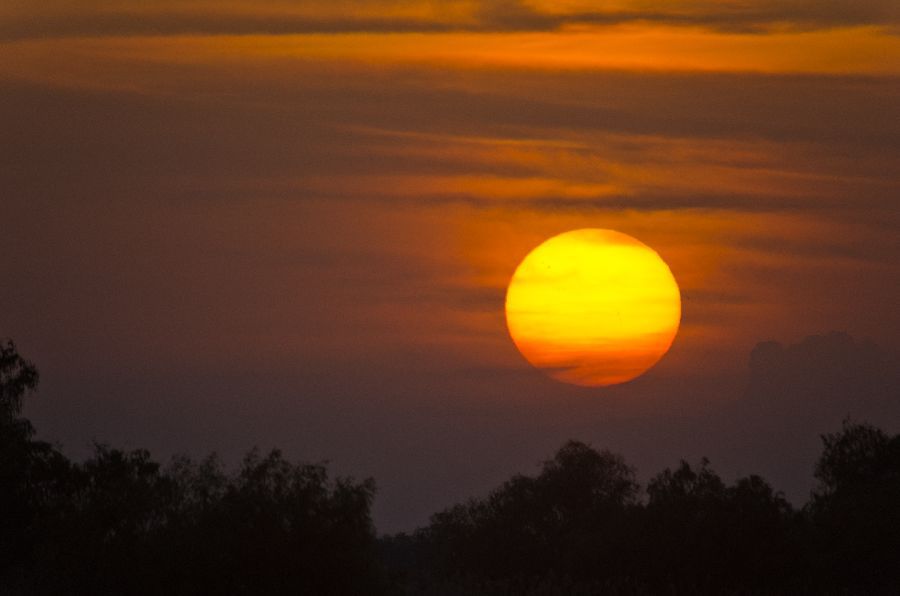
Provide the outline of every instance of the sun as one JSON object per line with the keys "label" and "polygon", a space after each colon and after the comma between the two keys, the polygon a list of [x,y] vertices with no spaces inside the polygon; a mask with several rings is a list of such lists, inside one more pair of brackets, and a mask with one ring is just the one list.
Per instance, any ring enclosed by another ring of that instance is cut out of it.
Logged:
{"label": "sun", "polygon": [[579,229],[552,237],[531,251],[516,269],[507,290],[505,310],[509,332],[517,348],[530,363],[560,381],[585,386],[606,386],[630,381],[647,371],[668,351],[677,333],[681,317],[681,301],[679,287],[669,267],[654,250],[631,236],[609,229]]}

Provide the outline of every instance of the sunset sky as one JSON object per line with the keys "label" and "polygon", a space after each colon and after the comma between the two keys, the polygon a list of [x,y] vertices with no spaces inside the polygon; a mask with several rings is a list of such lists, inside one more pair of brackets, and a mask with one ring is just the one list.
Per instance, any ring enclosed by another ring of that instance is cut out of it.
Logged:
{"label": "sunset sky", "polygon": [[[252,446],[279,447],[295,460],[329,460],[332,472],[376,479],[375,521],[380,531],[411,530],[441,508],[489,489],[516,472],[530,473],[570,437],[622,453],[643,479],[682,458],[708,457],[725,479],[759,472],[798,505],[806,500],[821,433],[837,429],[846,414],[900,431],[900,48],[900,4],[895,0],[610,0],[279,0],[149,0],[142,2],[5,0],[0,6],[0,335],[11,337],[42,372],[41,389],[25,408],[43,439],[61,442],[67,454],[85,455],[92,440],[150,450],[158,457],[216,451],[231,464]],[[617,229],[652,247],[667,262],[682,291],[682,322],[671,350],[649,373],[625,385],[592,389],[561,384],[528,365],[509,338],[503,308],[507,283],[526,253],[552,235],[579,228]]]}

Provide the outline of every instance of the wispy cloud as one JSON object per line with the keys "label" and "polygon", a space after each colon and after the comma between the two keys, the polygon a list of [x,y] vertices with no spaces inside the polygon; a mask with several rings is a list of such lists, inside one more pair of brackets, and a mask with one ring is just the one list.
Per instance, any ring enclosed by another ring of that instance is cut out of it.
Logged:
{"label": "wispy cloud", "polygon": [[484,32],[551,31],[573,26],[618,24],[638,21],[680,26],[693,25],[726,31],[763,32],[773,29],[808,29],[868,25],[896,27],[900,19],[900,10],[892,0],[866,0],[851,3],[839,0],[813,0],[737,2],[719,2],[711,0],[622,0],[602,3],[586,0],[551,1],[532,0],[341,0],[325,3],[309,0],[224,1],[192,0],[127,3],[104,0],[89,0],[75,4],[61,0],[49,0],[41,3],[13,0],[0,9],[0,38],[17,39],[32,37],[202,34],[279,34],[304,33],[478,31]]}

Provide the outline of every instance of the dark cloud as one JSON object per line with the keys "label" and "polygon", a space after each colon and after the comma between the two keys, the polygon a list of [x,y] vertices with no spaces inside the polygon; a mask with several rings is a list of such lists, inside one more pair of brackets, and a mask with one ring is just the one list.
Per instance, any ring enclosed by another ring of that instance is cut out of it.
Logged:
{"label": "dark cloud", "polygon": [[740,401],[721,411],[724,433],[718,440],[723,441],[726,465],[745,473],[758,469],[799,504],[804,503],[813,484],[812,471],[821,448],[820,435],[837,429],[845,418],[874,423],[893,433],[900,427],[900,362],[897,354],[886,350],[869,341],[860,341],[843,332],[832,332],[824,335],[810,336],[797,343],[785,345],[774,341],[758,343],[750,355],[747,387]]}
{"label": "dark cloud", "polygon": [[217,4],[203,1],[142,3],[140,12],[130,6],[104,0],[95,0],[76,4],[56,0],[39,4],[17,1],[0,10],[0,40],[69,36],[208,34],[265,34],[375,32],[497,31],[548,31],[568,25],[591,24],[613,24],[639,21],[675,25],[697,25],[728,31],[761,32],[773,27],[816,28],[861,25],[896,26],[900,20],[900,11],[892,0],[866,0],[859,2],[836,0],[795,0],[790,2],[767,0],[750,3],[730,3],[701,0],[671,2],[636,0],[617,9],[599,10],[584,1],[584,7],[563,11],[545,11],[521,0],[481,0],[465,18],[458,15],[471,7],[465,3],[449,3],[444,11],[427,4],[431,11],[402,11],[415,5],[387,0],[348,0],[326,5],[307,0],[288,2],[234,2]]}
{"label": "dark cloud", "polygon": [[[814,211],[825,213],[859,208],[861,203],[868,208],[870,216],[880,213],[885,217],[892,218],[897,214],[887,206],[879,210],[884,197],[872,197],[850,207],[843,198],[817,198],[813,199],[787,194],[730,194],[676,191],[672,192],[641,192],[630,195],[605,195],[594,197],[575,197],[541,196],[523,199],[498,199],[475,194],[433,194],[417,199],[439,204],[459,204],[482,208],[529,209],[548,212],[590,213],[600,211],[634,211],[641,212],[664,211],[736,211],[746,213],[785,213]],[[750,248],[764,248],[788,254],[802,253],[811,250],[807,245],[790,241],[773,246],[766,240],[757,240]],[[835,247],[834,257],[860,258],[866,252],[863,247]]]}
{"label": "dark cloud", "polygon": [[880,25],[893,26],[897,24],[900,14],[896,4],[890,0],[866,0],[851,3],[840,0],[759,0],[752,2],[717,2],[706,0],[697,0],[686,2],[651,1],[633,2],[637,9],[630,12],[608,13],[586,12],[569,16],[575,22],[606,22],[611,19],[658,22],[675,25],[699,25],[721,30],[746,33],[765,32],[775,25],[805,29],[861,25]]}
{"label": "dark cloud", "polygon": [[832,426],[835,421],[847,416],[864,419],[897,421],[900,414],[900,379],[897,359],[870,341],[858,341],[844,332],[832,332],[825,335],[807,337],[797,344],[783,345],[777,342],[766,342],[758,344],[751,353],[749,363],[750,377],[744,401],[747,408],[756,408],[775,421],[798,419],[805,421],[820,421],[819,427]]}

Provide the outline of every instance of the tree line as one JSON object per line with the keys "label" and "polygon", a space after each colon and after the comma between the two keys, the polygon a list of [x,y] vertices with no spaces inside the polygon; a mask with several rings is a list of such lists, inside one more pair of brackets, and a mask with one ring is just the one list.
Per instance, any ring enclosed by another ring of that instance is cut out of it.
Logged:
{"label": "tree line", "polygon": [[434,514],[428,525],[412,533],[378,537],[370,518],[375,482],[330,477],[324,465],[289,462],[279,451],[251,451],[236,470],[228,472],[214,456],[196,460],[181,456],[162,466],[144,450],[126,451],[100,444],[86,461],[70,461],[55,445],[36,439],[33,425],[21,415],[23,398],[39,384],[38,370],[9,341],[0,345],[0,594],[391,594],[452,595],[831,594],[900,594],[900,435],[892,436],[868,424],[847,421],[839,431],[823,436],[823,449],[814,471],[819,484],[807,504],[797,510],[762,478],[753,474],[727,485],[705,460],[664,470],[642,488],[622,456],[570,440],[534,476],[516,475],[488,494]]}

